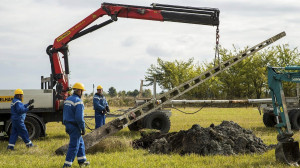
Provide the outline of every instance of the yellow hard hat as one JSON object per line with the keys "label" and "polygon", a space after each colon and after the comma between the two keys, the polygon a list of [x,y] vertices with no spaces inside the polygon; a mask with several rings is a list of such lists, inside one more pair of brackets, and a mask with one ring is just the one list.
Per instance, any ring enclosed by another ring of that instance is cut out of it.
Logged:
{"label": "yellow hard hat", "polygon": [[23,94],[23,90],[19,89],[16,89],[14,93],[15,95],[20,94],[24,95]]}
{"label": "yellow hard hat", "polygon": [[78,82],[74,84],[72,88],[73,89],[79,89],[85,91],[86,91],[83,84]]}
{"label": "yellow hard hat", "polygon": [[102,89],[104,88],[100,85],[97,86],[97,91],[98,89]]}

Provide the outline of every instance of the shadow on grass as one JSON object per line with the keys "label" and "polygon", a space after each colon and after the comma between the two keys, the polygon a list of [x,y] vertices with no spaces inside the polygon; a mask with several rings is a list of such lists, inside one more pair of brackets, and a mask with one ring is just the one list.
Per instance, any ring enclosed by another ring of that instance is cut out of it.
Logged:
{"label": "shadow on grass", "polygon": [[56,134],[54,135],[50,135],[49,137],[49,135],[45,137],[42,138],[45,140],[53,139],[60,140],[65,139],[70,137],[66,134]]}
{"label": "shadow on grass", "polygon": [[4,137],[0,139],[0,142],[4,142],[9,140],[9,138],[8,137]]}

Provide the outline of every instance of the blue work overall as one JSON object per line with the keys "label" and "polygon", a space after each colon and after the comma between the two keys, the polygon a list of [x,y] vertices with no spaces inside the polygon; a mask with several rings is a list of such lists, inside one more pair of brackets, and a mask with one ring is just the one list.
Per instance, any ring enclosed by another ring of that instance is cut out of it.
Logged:
{"label": "blue work overall", "polygon": [[78,163],[82,163],[86,161],[85,148],[84,142],[81,133],[84,129],[85,131],[84,110],[84,105],[82,101],[78,95],[74,94],[72,96],[68,97],[64,103],[63,114],[63,122],[66,128],[66,131],[69,135],[70,139],[69,146],[66,157],[65,165],[71,166],[76,156],[77,156]]}
{"label": "blue work overall", "polygon": [[95,127],[96,129],[104,125],[105,123],[105,117],[106,119],[105,112],[107,106],[108,108],[108,104],[104,96],[97,93],[96,93],[93,98],[93,104],[95,112]]}
{"label": "blue work overall", "polygon": [[25,104],[25,105],[20,101],[22,100],[14,96],[14,98],[11,104],[11,117],[12,125],[11,132],[9,140],[8,149],[14,149],[15,144],[18,138],[18,136],[20,136],[28,148],[29,147],[33,146],[33,145],[29,138],[28,132],[24,123],[26,116],[26,114],[28,110],[29,104]]}

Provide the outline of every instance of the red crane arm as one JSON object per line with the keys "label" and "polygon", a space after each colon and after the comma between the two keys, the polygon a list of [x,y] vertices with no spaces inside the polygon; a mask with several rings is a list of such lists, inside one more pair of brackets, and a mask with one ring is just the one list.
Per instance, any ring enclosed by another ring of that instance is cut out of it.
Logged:
{"label": "red crane arm", "polygon": [[[68,96],[67,91],[69,90],[68,73],[69,75],[68,54],[68,48],[67,44],[71,41],[93,31],[94,31],[115,21],[117,21],[117,17],[140,19],[148,20],[165,21],[177,22],[206,25],[217,26],[219,25],[219,10],[214,8],[201,8],[169,5],[157,4],[152,4],[152,7],[148,7],[127,5],[106,3],[103,3],[100,8],[59,36],[54,40],[54,44],[49,46],[47,49],[47,54],[49,55],[51,66],[52,71],[53,83],[52,88],[56,85],[57,99],[64,99]],[[105,15],[111,16],[111,18],[103,23],[86,28],[86,27],[92,23],[100,17]],[[63,54],[65,70],[64,70],[60,60],[59,52]]]}

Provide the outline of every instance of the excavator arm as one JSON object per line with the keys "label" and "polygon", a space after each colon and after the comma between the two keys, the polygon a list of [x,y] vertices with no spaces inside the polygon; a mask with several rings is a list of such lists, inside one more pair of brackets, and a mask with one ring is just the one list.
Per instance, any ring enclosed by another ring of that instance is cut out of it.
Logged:
{"label": "excavator arm", "polygon": [[[151,7],[137,6],[118,4],[106,3],[102,3],[101,7],[84,19],[59,36],[55,39],[53,45],[48,46],[46,51],[49,56],[51,65],[52,73],[52,89],[56,84],[56,93],[57,91],[56,100],[64,100],[68,95],[69,85],[68,76],[69,72],[68,53],[68,44],[69,42],[89,33],[94,31],[111,23],[117,20],[119,17],[126,18],[140,19],[158,21],[165,21],[185,23],[205,25],[215,26],[219,26],[219,15],[220,11],[215,8],[203,8],[180,6],[159,4],[153,3]],[[112,17],[110,19],[100,24],[97,24],[88,28],[85,28],[96,20],[105,15]],[[59,53],[63,54],[62,58],[64,58],[64,69],[60,59]]]}
{"label": "excavator arm", "polygon": [[300,161],[299,147],[299,143],[292,138],[293,134],[291,129],[291,125],[289,119],[289,115],[287,109],[286,101],[283,90],[282,86],[282,82],[289,82],[300,83],[300,66],[290,66],[286,67],[268,67],[268,84],[270,92],[272,99],[273,108],[273,112],[276,118],[276,124],[275,126],[278,132],[279,133],[277,137],[278,143],[276,147],[275,152],[276,160],[287,164],[292,165],[298,166],[298,162]]}
{"label": "excavator arm", "polygon": [[[269,86],[272,99],[273,109],[274,107],[274,113],[276,117],[277,124],[276,127],[279,133],[279,135],[289,134],[291,135],[292,134],[291,127],[287,110],[287,107],[283,90],[282,86],[282,82],[284,81],[289,82],[300,83],[300,72],[276,72],[279,70],[300,70],[300,67],[294,66],[290,66],[288,67],[281,68],[272,67],[268,67],[268,84]],[[281,118],[281,120],[278,119]]]}

